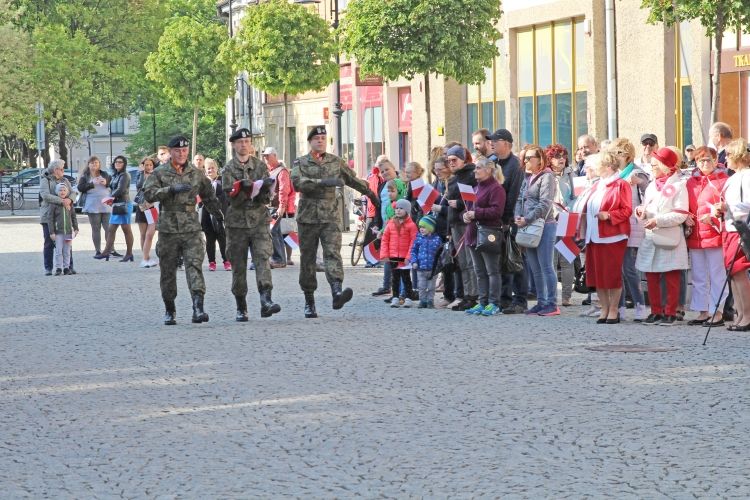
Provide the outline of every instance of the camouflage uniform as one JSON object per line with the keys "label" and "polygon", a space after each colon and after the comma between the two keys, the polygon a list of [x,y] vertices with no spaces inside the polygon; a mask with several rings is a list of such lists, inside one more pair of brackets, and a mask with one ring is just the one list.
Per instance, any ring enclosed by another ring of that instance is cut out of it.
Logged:
{"label": "camouflage uniform", "polygon": [[229,207],[225,222],[227,230],[227,249],[229,258],[232,264],[232,281],[231,290],[234,295],[243,297],[248,293],[247,278],[247,248],[250,247],[255,268],[256,284],[259,291],[272,288],[272,279],[269,258],[272,252],[268,210],[266,206],[269,202],[269,190],[262,190],[255,198],[251,199],[248,190],[235,190],[235,194],[232,193],[236,181],[248,180],[253,181],[269,178],[266,164],[252,155],[248,162],[244,165],[234,158],[222,169],[222,186],[229,196]]}
{"label": "camouflage uniform", "polygon": [[344,278],[341,251],[342,232],[340,198],[336,194],[336,188],[321,185],[321,180],[338,178],[346,185],[364,194],[370,190],[368,184],[357,177],[353,170],[349,168],[344,160],[332,154],[325,153],[317,160],[310,154],[297,158],[294,162],[291,176],[295,190],[300,193],[299,203],[296,215],[301,258],[300,267],[299,284],[306,296],[317,290],[316,267],[316,253],[319,241],[323,251],[326,279],[333,288],[336,283],[340,286]]}
{"label": "camouflage uniform", "polygon": [[[218,200],[209,179],[200,171],[187,162],[183,166],[182,174],[178,173],[171,164],[160,165],[146,181],[144,188],[145,199],[150,203],[160,202],[160,215],[156,226],[160,235],[155,249],[160,260],[160,283],[162,296],[168,311],[174,308],[174,300],[177,294],[176,273],[179,258],[183,256],[188,287],[193,297],[199,296],[201,300],[205,293],[205,284],[202,272],[202,265],[205,254],[205,244],[196,208],[196,195],[200,196],[205,208],[212,214],[219,218],[223,218]],[[179,184],[189,184],[190,190],[179,193],[170,192],[170,187]]]}

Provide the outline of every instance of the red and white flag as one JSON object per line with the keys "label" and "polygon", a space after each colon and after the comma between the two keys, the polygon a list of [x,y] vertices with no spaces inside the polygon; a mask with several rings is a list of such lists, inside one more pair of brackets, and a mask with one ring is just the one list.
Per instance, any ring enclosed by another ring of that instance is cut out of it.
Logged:
{"label": "red and white flag", "polygon": [[397,268],[400,270],[411,270],[411,264],[407,262],[406,262]]}
{"label": "red and white flag", "polygon": [[363,248],[363,253],[368,263],[372,264],[376,264],[380,261],[379,250],[375,246],[374,240]]}
{"label": "red and white flag", "polygon": [[269,229],[272,230],[278,221],[278,218],[276,218],[272,217],[269,224]]}
{"label": "red and white flag", "polygon": [[466,203],[471,202],[475,202],[477,199],[477,197],[473,187],[467,184],[457,183],[460,193],[462,200]]}
{"label": "red and white flag", "polygon": [[285,243],[291,247],[294,250],[299,248],[299,241],[298,236],[296,232],[289,232],[284,239]]}
{"label": "red and white flag", "polygon": [[561,237],[574,237],[580,222],[581,214],[567,211],[563,211],[559,212],[556,236]]}
{"label": "red and white flag", "polygon": [[419,178],[421,179],[417,179],[410,182],[412,193],[414,198],[418,198],[422,190],[426,185],[426,184],[423,179]]}
{"label": "red and white flag", "polygon": [[255,198],[258,194],[263,184],[263,180],[257,180],[253,182],[251,191],[250,196],[251,199]]}
{"label": "red and white flag", "polygon": [[565,258],[571,264],[579,254],[581,250],[578,246],[574,241],[572,237],[564,237],[556,243],[555,247],[564,259]]}
{"label": "red and white flag", "polygon": [[417,201],[422,208],[423,212],[426,213],[431,210],[433,205],[439,197],[439,192],[429,184],[427,184],[420,188],[420,192],[417,198]]}
{"label": "red and white flag", "polygon": [[144,211],[144,215],[146,219],[148,224],[153,224],[157,222],[159,217],[159,211],[157,207],[152,207]]}

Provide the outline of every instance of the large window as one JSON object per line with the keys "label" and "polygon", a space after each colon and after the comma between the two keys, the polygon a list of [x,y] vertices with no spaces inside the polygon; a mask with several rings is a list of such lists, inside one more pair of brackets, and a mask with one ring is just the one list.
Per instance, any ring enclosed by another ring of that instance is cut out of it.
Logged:
{"label": "large window", "polygon": [[682,150],[688,144],[693,143],[693,134],[692,123],[693,97],[692,86],[693,72],[685,49],[692,50],[693,45],[689,23],[683,22],[675,28],[675,58],[677,62],[675,69],[675,104],[676,130],[677,134],[676,141],[676,146]]}
{"label": "large window", "polygon": [[493,131],[499,128],[506,128],[506,110],[505,103],[506,95],[501,84],[504,73],[502,59],[506,51],[504,41],[501,37],[497,44],[500,55],[494,59],[492,66],[485,69],[485,79],[480,85],[471,85],[467,87],[467,133],[466,144],[472,144],[471,135],[477,129],[484,128]]}
{"label": "large window", "polygon": [[384,153],[383,126],[383,110],[382,106],[365,108],[364,113],[364,129],[366,156],[366,165],[373,165],[377,157]]}
{"label": "large window", "polygon": [[544,146],[553,143],[561,143],[572,152],[577,136],[587,133],[587,101],[583,65],[578,63],[583,53],[584,38],[582,18],[535,26],[516,32],[517,83],[519,116],[519,146],[532,143]]}

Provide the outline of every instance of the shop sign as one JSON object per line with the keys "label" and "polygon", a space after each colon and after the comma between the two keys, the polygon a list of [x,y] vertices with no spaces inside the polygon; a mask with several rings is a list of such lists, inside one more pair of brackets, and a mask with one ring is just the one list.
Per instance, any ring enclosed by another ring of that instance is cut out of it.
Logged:
{"label": "shop sign", "polygon": [[383,86],[383,78],[379,76],[375,75],[366,75],[363,77],[360,73],[360,69],[358,66],[355,71],[355,86]]}
{"label": "shop sign", "polygon": [[734,68],[745,68],[750,67],[750,52],[745,54],[738,54],[733,57],[734,63]]}

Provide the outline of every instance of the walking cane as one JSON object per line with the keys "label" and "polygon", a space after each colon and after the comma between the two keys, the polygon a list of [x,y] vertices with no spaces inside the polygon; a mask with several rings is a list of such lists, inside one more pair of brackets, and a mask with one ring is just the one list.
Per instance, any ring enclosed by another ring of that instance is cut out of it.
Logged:
{"label": "walking cane", "polygon": [[[739,246],[733,257],[729,267],[727,270],[727,275],[716,304],[713,316],[709,319],[713,320],[715,318],[722,301],[722,298],[731,278],[732,272],[736,259],[741,248]],[[708,337],[713,326],[713,321],[710,321],[707,332],[702,345],[705,346],[707,342]]]}

